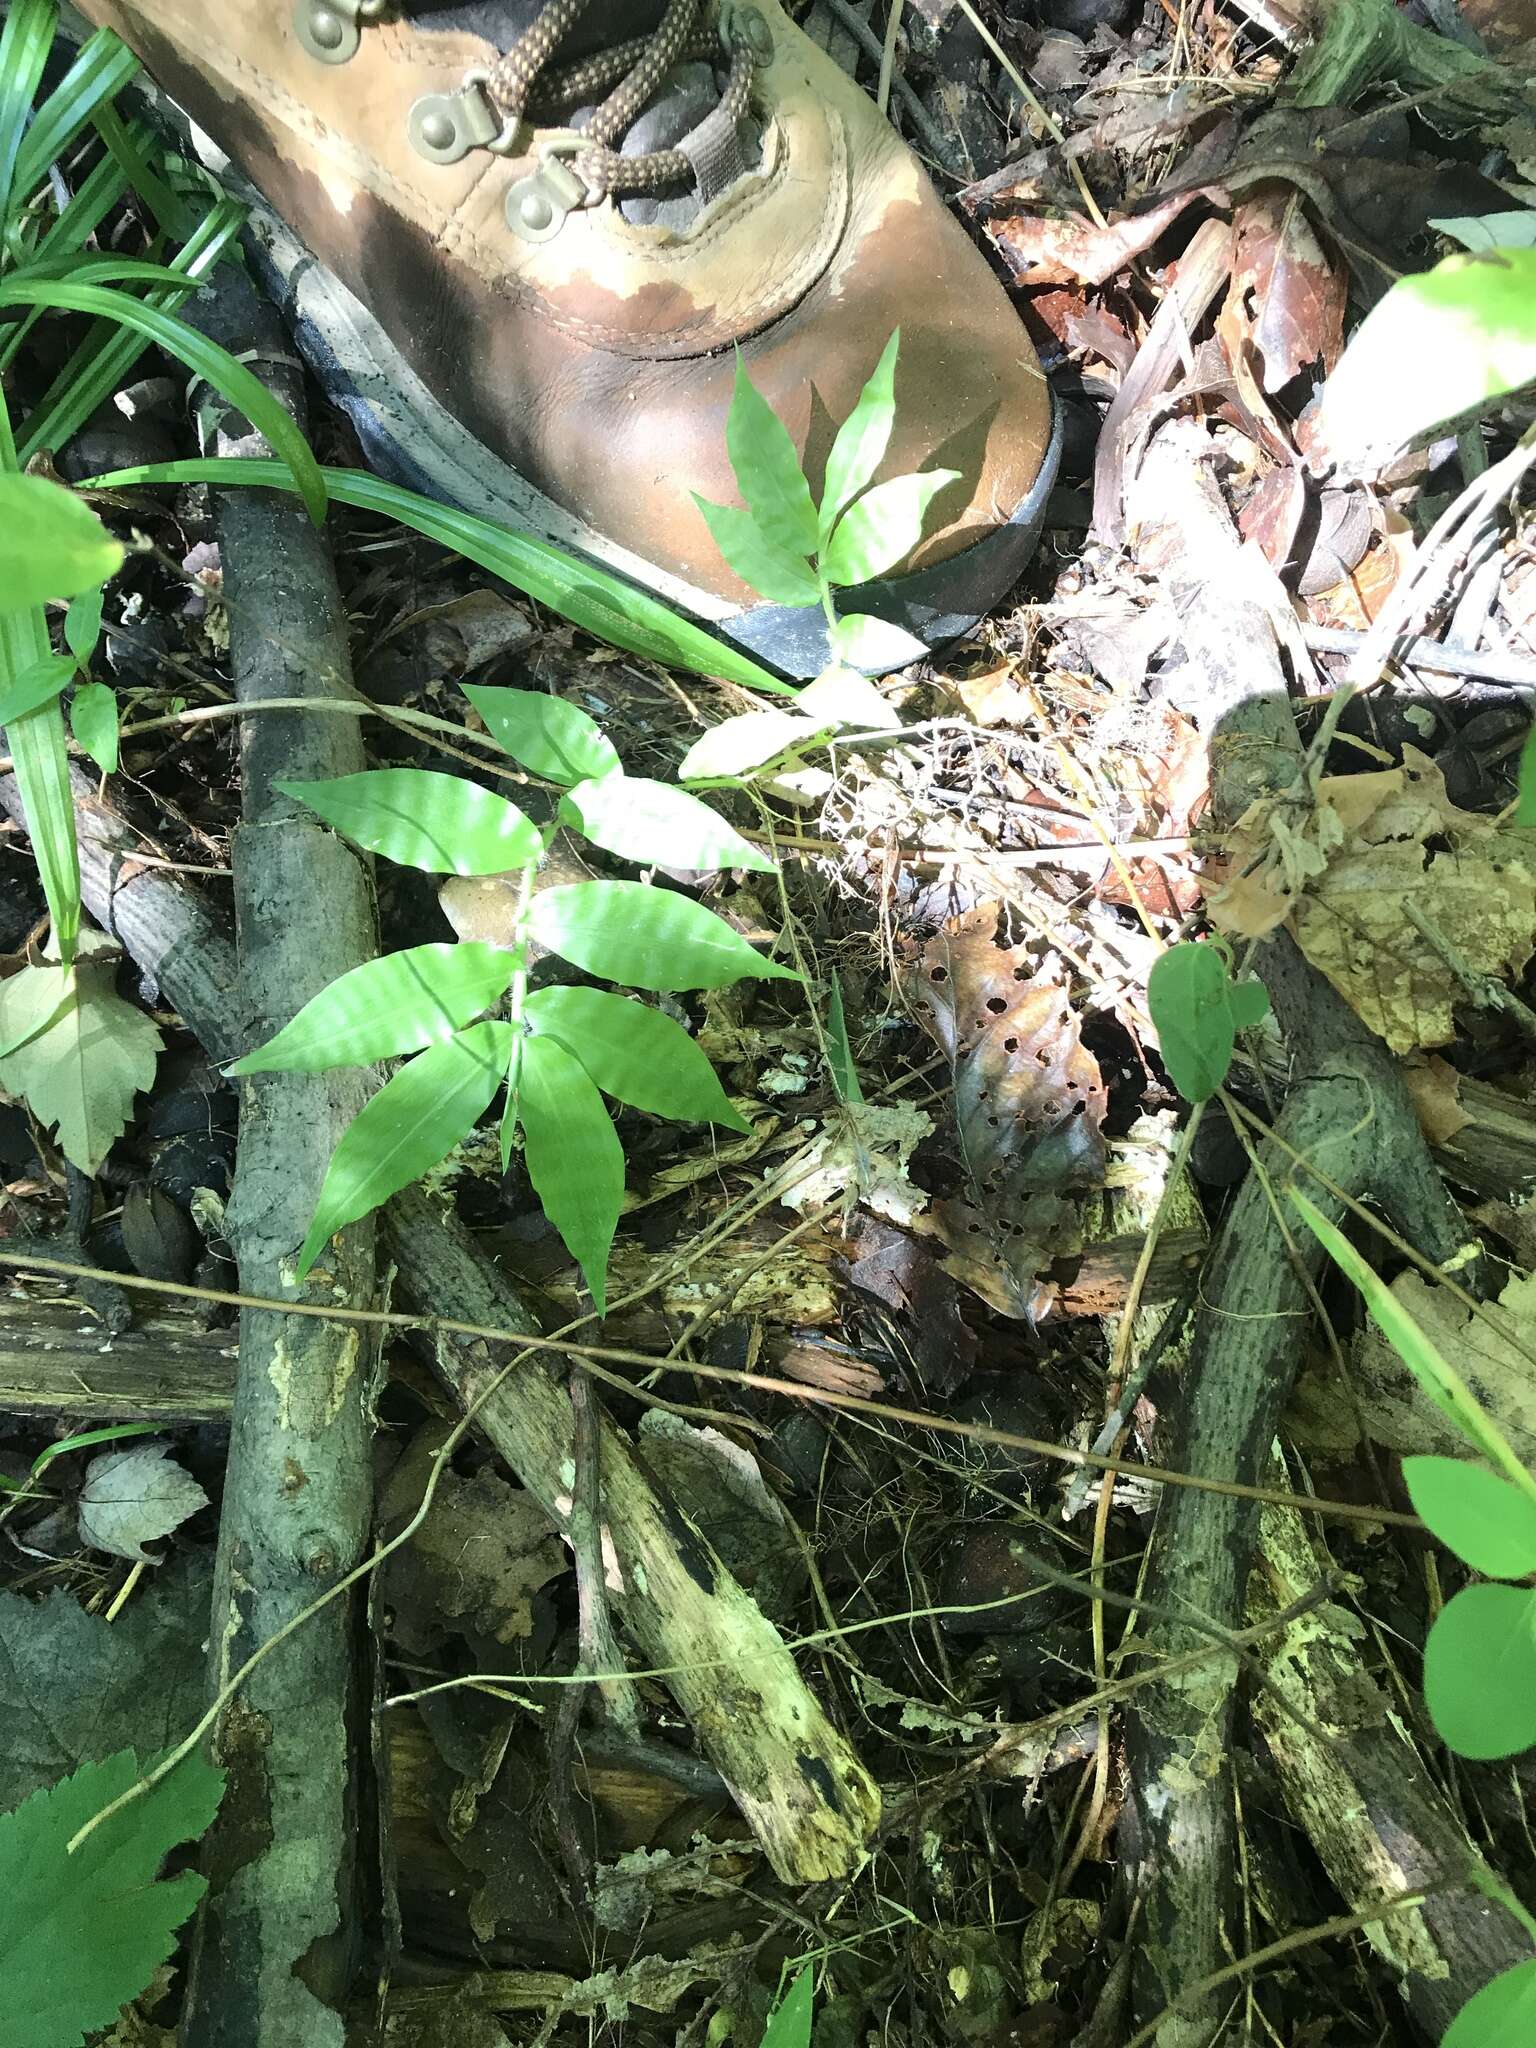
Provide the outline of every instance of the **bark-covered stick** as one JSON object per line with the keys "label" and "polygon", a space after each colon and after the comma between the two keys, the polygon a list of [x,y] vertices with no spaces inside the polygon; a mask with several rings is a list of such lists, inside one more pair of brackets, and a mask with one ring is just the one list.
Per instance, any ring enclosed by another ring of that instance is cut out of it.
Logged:
{"label": "bark-covered stick", "polygon": [[[211,1883],[198,1930],[181,2036],[186,2048],[340,2048],[360,1943],[358,1774],[365,1718],[358,1635],[362,1607],[355,1591],[324,1608],[260,1664],[216,1724],[212,1746],[230,1781],[205,1853]],[[245,1309],[221,1515],[210,1641],[210,1686],[216,1693],[247,1658],[362,1558],[372,1525],[370,1383],[376,1346],[357,1328]],[[259,1037],[273,1033],[337,976],[373,956],[377,945],[369,880],[360,857],[275,784],[346,775],[365,766],[359,721],[287,711],[241,720],[242,819],[233,843],[239,962],[248,1012]],[[305,1283],[294,1285],[293,1265],[335,1145],[366,1099],[370,1076],[345,1068],[328,1074],[263,1074],[244,1080],[236,1174],[226,1222],[244,1293],[366,1307],[375,1299],[373,1219],[340,1232]],[[326,538],[287,494],[231,489],[214,493],[236,700],[353,694],[345,617]],[[237,354],[253,347],[262,381],[302,420],[302,381],[275,313],[235,271],[198,308],[202,323]],[[204,443],[221,455],[268,454],[267,445],[204,393]]]}

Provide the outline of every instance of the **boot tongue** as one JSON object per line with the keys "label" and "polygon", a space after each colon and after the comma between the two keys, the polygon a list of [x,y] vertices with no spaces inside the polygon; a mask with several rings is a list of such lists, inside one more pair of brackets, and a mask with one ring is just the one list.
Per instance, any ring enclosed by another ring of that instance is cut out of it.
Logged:
{"label": "boot tongue", "polygon": [[[416,0],[403,11],[425,31],[474,33],[504,51],[519,39],[543,11],[545,0]],[[666,0],[592,0],[583,17],[562,40],[556,61],[565,63],[644,34],[657,27],[665,11]]]}

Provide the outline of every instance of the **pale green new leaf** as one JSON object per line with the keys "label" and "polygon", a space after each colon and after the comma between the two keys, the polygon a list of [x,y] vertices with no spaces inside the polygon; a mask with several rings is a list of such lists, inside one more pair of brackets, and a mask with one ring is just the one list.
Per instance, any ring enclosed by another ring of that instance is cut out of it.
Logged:
{"label": "pale green new leaf", "polygon": [[365,771],[339,778],[302,782],[278,781],[275,787],[307,805],[331,827],[363,849],[426,872],[465,875],[501,874],[536,859],[541,849],[540,834],[522,812],[504,798],[469,781],[436,771],[397,768]]}
{"label": "pale green new leaf", "polygon": [[319,1071],[407,1055],[444,1041],[500,999],[510,985],[517,963],[510,951],[479,942],[425,944],[369,961],[343,974],[311,1000],[272,1039],[234,1063],[227,1071],[234,1075],[276,1071]]}
{"label": "pale green new leaf", "polygon": [[43,477],[6,471],[0,474],[0,610],[15,611],[52,599],[67,598],[102,584],[120,569],[125,552],[88,504],[72,490]]}
{"label": "pale green new leaf", "polygon": [[865,384],[857,402],[840,427],[827,460],[819,522],[819,540],[824,546],[839,516],[872,481],[888,447],[895,416],[894,378],[900,338],[899,328],[891,336],[872,375]]}
{"label": "pale green new leaf", "polygon": [[513,1041],[512,1025],[489,1019],[423,1051],[402,1068],[372,1097],[345,1132],[331,1159],[314,1217],[299,1256],[298,1277],[303,1278],[330,1237],[427,1173],[469,1134],[504,1080]]}
{"label": "pale green new leaf", "polygon": [[0,726],[53,702],[75,677],[75,662],[69,657],[49,653],[14,678],[0,685]]}
{"label": "pale green new leaf", "polygon": [[899,646],[903,641],[901,630],[873,615],[854,613],[839,617],[828,632],[829,648],[837,660],[857,670],[884,673],[903,665],[902,656],[893,650],[893,642]]}
{"label": "pale green new leaf", "polygon": [[1487,407],[1536,379],[1536,249],[1516,247],[1448,257],[1430,271],[1399,279],[1367,315],[1326,384],[1318,424],[1323,443],[1335,460],[1354,465],[1423,440],[1439,426]]}
{"label": "pale green new leaf", "polygon": [[1477,1584],[1459,1591],[1438,1615],[1425,1646],[1423,1681],[1426,1706],[1442,1740],[1457,1754],[1483,1761],[1512,1756],[1536,1744],[1536,1592],[1508,1584]]}
{"label": "pale green new leaf", "polygon": [[767,710],[738,714],[709,729],[690,747],[678,769],[681,780],[707,782],[735,780],[815,739],[824,728],[823,724],[787,711]]}
{"label": "pale green new leaf", "polygon": [[900,730],[900,715],[881,694],[876,684],[868,677],[840,664],[829,666],[803,689],[795,707],[798,714],[821,725],[875,732]]}
{"label": "pale green new leaf", "polygon": [[722,556],[739,578],[771,602],[804,608],[819,603],[820,587],[807,559],[786,549],[765,534],[747,510],[713,503],[694,493],[695,501]]}
{"label": "pale green new leaf", "polygon": [[555,1038],[579,1060],[593,1082],[608,1095],[646,1113],[681,1121],[710,1121],[746,1133],[751,1127],[729,1101],[709,1060],[679,1023],[647,1005],[600,989],[554,986],[530,994],[524,1013],[535,1032]]}
{"label": "pale green new leaf", "polygon": [[559,886],[536,892],[530,909],[529,930],[536,941],[589,973],[621,984],[660,992],[721,987],[747,977],[799,980],[795,971],[764,956],[720,917],[685,896],[637,882],[594,881]]}
{"label": "pale green new leaf", "polygon": [[732,400],[727,419],[727,449],[739,491],[758,528],[768,540],[792,555],[809,556],[818,546],[818,518],[794,443],[785,425],[746,375],[738,350]]}
{"label": "pale green new leaf", "polygon": [[119,715],[116,694],[108,685],[89,682],[80,685],[75,692],[70,708],[70,723],[73,736],[89,757],[104,774],[113,774],[117,771],[119,756]]}
{"label": "pale green new leaf", "polygon": [[600,848],[623,859],[691,870],[742,868],[771,873],[775,863],[698,798],[670,784],[618,774],[579,784],[561,801],[561,820]]}
{"label": "pale green new leaf", "polygon": [[1536,1957],[1513,1966],[1482,1987],[1458,2012],[1444,2036],[1439,2048],[1528,2048],[1536,2038]]}
{"label": "pale green new leaf", "polygon": [[494,740],[511,757],[534,774],[566,787],[611,773],[620,767],[616,749],[588,714],[566,700],[543,693],[465,683],[461,686]]}
{"label": "pale green new leaf", "polygon": [[1476,1572],[1492,1578],[1519,1579],[1536,1572],[1536,1499],[1481,1465],[1445,1457],[1421,1455],[1404,1458],[1403,1471],[1413,1508],[1431,1532]]}
{"label": "pale green new leaf", "polygon": [[858,585],[881,576],[901,562],[918,545],[931,500],[960,474],[952,470],[938,470],[898,477],[872,489],[844,514],[821,558],[822,572],[833,585]]}
{"label": "pale green new leaf", "polygon": [[7,2048],[72,2048],[116,2019],[121,2009],[147,1987],[206,1888],[204,1879],[190,1870],[161,1881],[158,1871],[172,1848],[202,1835],[217,1815],[225,1776],[195,1753],[183,1760],[165,1779],[96,1827],[71,1854],[67,1844],[93,1816],[133,1786],[144,1773],[133,1751],[125,1750],[100,1762],[89,1762],[0,1818],[0,1887],[7,1909],[0,1945],[0,2000]]}
{"label": "pale green new leaf", "polygon": [[[112,967],[81,962],[75,965],[49,1022],[0,1060],[0,1086],[24,1098],[39,1123],[56,1128],[58,1141],[67,1159],[88,1177],[94,1177],[127,1123],[136,1093],[151,1086],[161,1045],[160,1033],[151,1018],[116,994]],[[29,968],[0,986],[0,1043],[9,1043],[14,1034],[7,1026],[15,1004],[29,999],[11,992],[31,975],[45,978],[37,1002],[44,1006],[56,990],[54,965]]]}
{"label": "pale green new leaf", "polygon": [[607,1261],[623,1198],[625,1160],[613,1123],[597,1089],[577,1059],[552,1037],[535,1036],[524,1045],[518,1087],[518,1114],[530,1180],[545,1213],[580,1268],[599,1315],[605,1314]]}

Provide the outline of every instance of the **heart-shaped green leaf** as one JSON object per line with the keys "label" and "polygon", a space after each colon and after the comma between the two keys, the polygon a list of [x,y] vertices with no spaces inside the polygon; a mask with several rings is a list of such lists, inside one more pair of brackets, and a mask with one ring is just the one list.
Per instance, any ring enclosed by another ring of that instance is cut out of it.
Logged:
{"label": "heart-shaped green leaf", "polygon": [[1431,1532],[1474,1570],[1490,1578],[1519,1579],[1536,1572],[1536,1498],[1479,1464],[1440,1456],[1412,1456],[1403,1461],[1404,1476],[1414,1508]]}
{"label": "heart-shaped green leaf", "polygon": [[593,975],[628,986],[663,991],[716,988],[747,977],[800,979],[796,972],[764,956],[720,917],[687,897],[638,882],[594,881],[559,886],[536,892],[530,911],[529,931],[538,942]]}
{"label": "heart-shaped green leaf", "polygon": [[1481,1583],[1458,1592],[1437,1617],[1426,1644],[1424,1662],[1424,1697],[1436,1729],[1449,1748],[1465,1757],[1488,1760],[1514,1755],[1536,1744],[1536,1592],[1510,1585]]}
{"label": "heart-shaped green leaf", "polygon": [[334,829],[363,849],[426,872],[462,875],[500,874],[536,859],[541,849],[540,834],[524,814],[507,800],[471,782],[432,770],[380,769],[327,780],[276,783],[278,789],[304,803]]}

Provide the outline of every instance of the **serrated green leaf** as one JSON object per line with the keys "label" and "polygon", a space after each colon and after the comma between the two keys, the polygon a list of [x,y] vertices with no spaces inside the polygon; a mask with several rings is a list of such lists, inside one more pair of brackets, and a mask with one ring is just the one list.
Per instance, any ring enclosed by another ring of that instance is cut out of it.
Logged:
{"label": "serrated green leaf", "polygon": [[535,774],[565,787],[604,776],[620,768],[619,757],[611,742],[587,714],[566,700],[543,693],[493,686],[462,684],[463,691],[478,712],[491,736],[510,757]]}
{"label": "serrated green leaf", "polygon": [[535,1032],[553,1037],[578,1059],[593,1082],[607,1094],[635,1109],[674,1120],[712,1122],[746,1133],[752,1128],[730,1103],[709,1060],[681,1025],[648,1005],[604,990],[559,986],[540,989],[528,997],[524,1013]]}
{"label": "serrated green leaf", "polygon": [[1214,946],[1185,942],[1169,948],[1154,963],[1148,979],[1148,1003],[1165,1065],[1179,1092],[1191,1103],[1203,1102],[1224,1084],[1234,1049],[1234,1022],[1231,1004],[1231,984],[1225,961]]}
{"label": "serrated green leaf", "polygon": [[719,988],[748,977],[799,980],[795,971],[767,958],[714,912],[680,894],[638,882],[594,881],[559,886],[536,892],[530,909],[529,930],[538,942],[589,973],[623,985],[660,991]]}
{"label": "serrated green leaf", "polygon": [[1536,248],[1504,248],[1448,257],[1432,270],[1399,279],[1367,315],[1326,384],[1318,424],[1323,443],[1334,459],[1354,463],[1421,441],[1442,424],[1483,409],[1536,379]]}
{"label": "serrated green leaf", "polygon": [[1480,1464],[1439,1456],[1412,1456],[1403,1460],[1404,1475],[1414,1510],[1435,1536],[1474,1570],[1490,1578],[1519,1579],[1536,1572],[1536,1499]]}
{"label": "serrated green leaf", "polygon": [[41,476],[0,472],[0,610],[17,611],[50,599],[67,598],[100,585],[120,570],[125,552],[88,504],[74,492]]}
{"label": "serrated green leaf", "polygon": [[1423,1676],[1425,1701],[1438,1733],[1452,1751],[1473,1759],[1490,1760],[1514,1755],[1536,1744],[1536,1592],[1507,1584],[1479,1584],[1458,1592],[1437,1617],[1426,1644]]}
{"label": "serrated green leaf", "polygon": [[561,820],[601,849],[624,859],[682,869],[704,870],[742,868],[771,873],[774,862],[695,796],[670,784],[619,774],[583,783],[568,792],[561,804]]}
{"label": "serrated green leaf", "polygon": [[500,999],[510,985],[517,965],[513,954],[503,948],[471,941],[425,944],[366,962],[339,977],[309,1002],[271,1039],[229,1067],[230,1075],[280,1071],[318,1071],[408,1055],[448,1039]]}
{"label": "serrated green leaf", "polygon": [[81,671],[86,672],[99,642],[102,624],[104,588],[97,587],[82,592],[69,603],[64,622],[65,643]]}
{"label": "serrated green leaf", "polygon": [[[55,1127],[61,1150],[82,1173],[93,1178],[127,1123],[136,1093],[151,1086],[162,1041],[152,1018],[116,994],[112,968],[81,963],[70,969],[64,995],[46,1025],[0,1061],[0,1086],[23,1098],[42,1125]],[[54,968],[28,968],[0,986],[0,1044],[9,1042],[14,1033],[6,1027],[14,1005],[27,999],[16,987],[32,975],[52,977]]]}
{"label": "serrated green leaf", "polygon": [[761,2048],[810,2048],[813,2010],[813,1971],[807,1967],[799,1970],[770,2013],[764,2028]]}
{"label": "serrated green leaf", "polygon": [[101,1763],[89,1763],[0,1818],[0,1888],[8,1907],[0,1938],[0,1999],[8,2048],[78,2048],[85,2036],[107,2026],[150,1982],[206,1888],[203,1878],[189,1871],[162,1882],[158,1872],[169,1850],[204,1833],[218,1811],[224,1775],[194,1753],[162,1781],[101,1824],[70,1855],[67,1845],[80,1828],[141,1778],[141,1764],[127,1749]]}
{"label": "serrated green leaf", "polygon": [[822,574],[835,586],[854,586],[877,578],[899,564],[918,545],[931,501],[960,474],[949,469],[900,476],[876,487],[854,503],[842,517],[821,557]]}
{"label": "serrated green leaf", "polygon": [[0,982],[0,1059],[18,1049],[55,1019],[65,1004],[74,1000],[73,968],[49,961],[23,967],[19,973]]}
{"label": "serrated green leaf", "polygon": [[331,1159],[314,1217],[299,1256],[298,1277],[302,1278],[332,1235],[368,1213],[431,1169],[468,1135],[504,1081],[513,1040],[513,1026],[500,1020],[485,1020],[424,1051],[408,1062],[372,1097],[345,1132]]}
{"label": "serrated green leaf", "polygon": [[770,602],[805,608],[820,602],[819,584],[807,560],[787,550],[766,536],[748,511],[712,503],[694,493],[695,501],[723,558],[741,579]]}
{"label": "serrated green leaf", "polygon": [[680,780],[707,782],[740,778],[785,753],[816,738],[824,724],[787,711],[771,710],[739,714],[706,731],[689,749],[679,767]]}
{"label": "serrated green leaf", "polygon": [[358,846],[407,866],[434,873],[474,875],[501,874],[537,858],[541,848],[540,834],[524,814],[507,800],[471,782],[438,771],[382,768],[328,780],[275,783],[278,789],[304,803],[334,829]]}
{"label": "serrated green leaf", "polygon": [[1536,1959],[1528,1959],[1501,1973],[1478,1991],[1458,2012],[1444,2036],[1439,2048],[1527,2048],[1536,2038]]}
{"label": "serrated green leaf", "polygon": [[105,775],[116,773],[119,761],[119,713],[117,696],[109,686],[88,681],[76,689],[70,708],[70,723],[73,736],[88,756]]}
{"label": "serrated green leaf", "polygon": [[623,1198],[625,1160],[613,1123],[597,1089],[575,1056],[551,1036],[534,1036],[523,1047],[518,1089],[518,1116],[530,1180],[545,1213],[580,1268],[599,1315],[606,1313],[606,1265]]}
{"label": "serrated green leaf", "polygon": [[765,539],[794,556],[810,556],[818,546],[818,518],[794,442],[782,421],[748,378],[738,350],[732,400],[727,419],[727,451],[743,502]]}
{"label": "serrated green leaf", "polygon": [[[872,375],[865,384],[856,405],[840,426],[827,461],[819,520],[819,542],[824,546],[839,516],[872,481],[887,450],[895,414],[894,378],[900,339],[899,327],[891,336]],[[845,653],[847,660],[858,658]]]}
{"label": "serrated green leaf", "polygon": [[75,677],[75,663],[71,658],[50,653],[30,665],[12,680],[0,686],[0,725],[5,725],[53,702]]}

